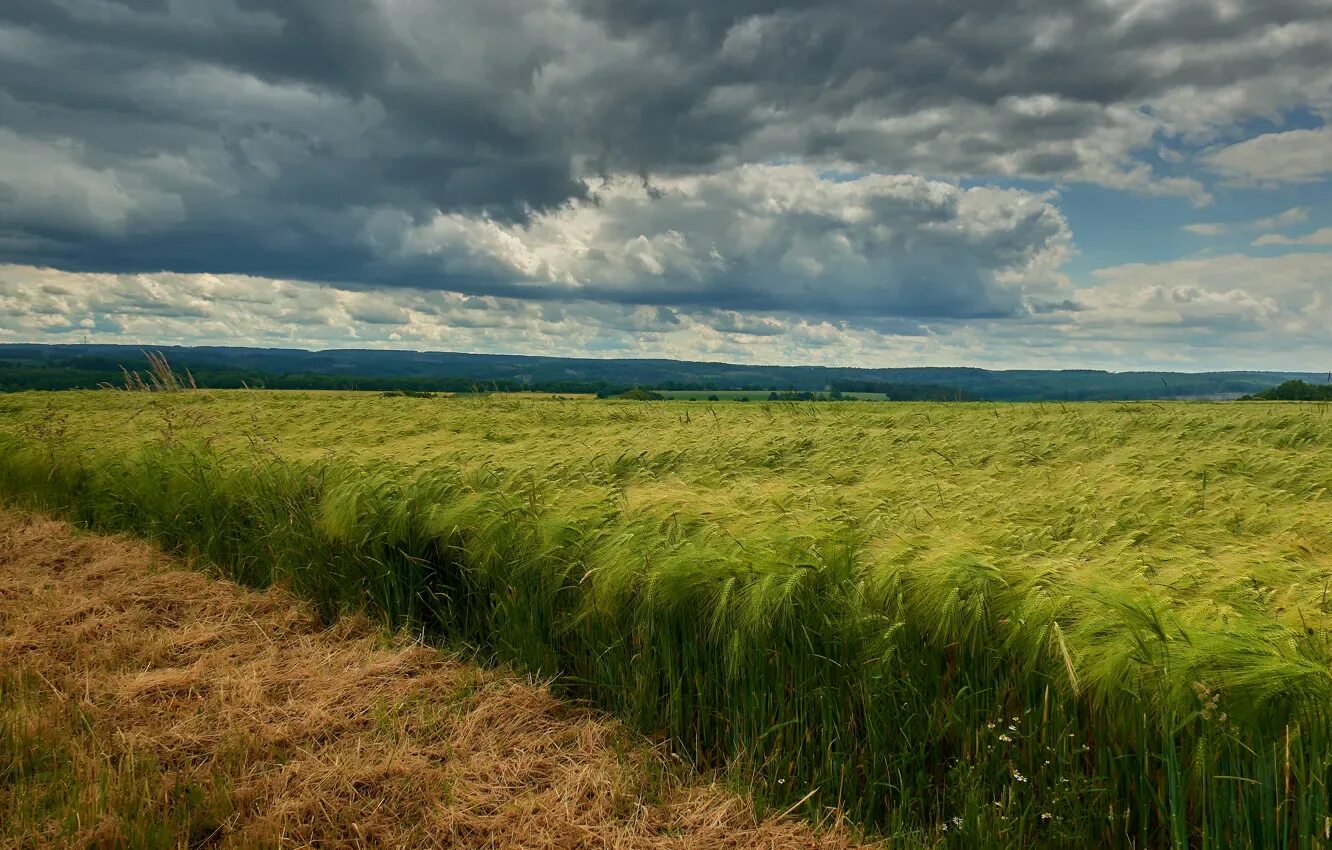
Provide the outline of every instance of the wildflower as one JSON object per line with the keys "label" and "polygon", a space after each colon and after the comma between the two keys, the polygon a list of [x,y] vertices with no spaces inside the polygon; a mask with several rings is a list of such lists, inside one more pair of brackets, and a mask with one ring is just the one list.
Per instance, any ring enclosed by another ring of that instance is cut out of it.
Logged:
{"label": "wildflower", "polygon": [[1015,769],[1012,773],[1013,778],[1015,781],[1024,783],[1027,781],[1026,777],[1016,770]]}
{"label": "wildflower", "polygon": [[999,735],[999,740],[1005,742],[1011,742],[1012,738],[1006,734]]}
{"label": "wildflower", "polygon": [[1043,821],[1047,821],[1052,819],[1053,815],[1049,812],[1045,812],[1040,816]]}
{"label": "wildflower", "polygon": [[963,821],[962,817],[958,816],[954,816],[952,819],[952,823],[959,828],[963,825]]}

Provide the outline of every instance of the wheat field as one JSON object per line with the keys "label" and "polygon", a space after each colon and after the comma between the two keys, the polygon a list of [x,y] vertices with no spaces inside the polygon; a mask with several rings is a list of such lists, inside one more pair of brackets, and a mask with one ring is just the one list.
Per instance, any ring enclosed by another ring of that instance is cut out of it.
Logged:
{"label": "wheat field", "polygon": [[481,655],[524,666],[672,746],[699,767],[743,773],[762,797],[818,819],[835,810],[879,834],[927,846],[1326,847],[1332,832],[1327,785],[1332,767],[1332,655],[1327,620],[1332,551],[1332,413],[1318,404],[695,403],[241,391],[99,392],[19,394],[0,398],[0,487],[12,502],[60,512],[91,527],[136,532],[252,586],[280,585],[312,600],[327,619],[359,611]]}

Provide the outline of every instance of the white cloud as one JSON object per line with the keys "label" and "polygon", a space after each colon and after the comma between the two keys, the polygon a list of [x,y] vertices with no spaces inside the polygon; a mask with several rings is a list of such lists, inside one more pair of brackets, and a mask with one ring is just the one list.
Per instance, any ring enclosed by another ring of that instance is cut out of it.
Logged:
{"label": "white cloud", "polygon": [[1258,246],[1317,246],[1332,245],[1332,227],[1325,227],[1304,235],[1296,237],[1292,237],[1276,234],[1266,234],[1254,240],[1253,245]]}
{"label": "white cloud", "polygon": [[1050,194],[988,188],[963,189],[949,183],[908,175],[830,174],[802,165],[749,165],[705,175],[660,178],[647,187],[641,178],[619,177],[595,188],[595,200],[537,215],[527,224],[508,224],[486,218],[442,213],[420,225],[390,211],[380,212],[366,228],[365,238],[378,249],[406,258],[430,257],[451,277],[478,275],[514,282],[521,293],[647,304],[797,311],[812,315],[953,316],[1010,315],[1028,310],[1032,303],[1067,297],[1068,282],[1059,269],[1073,251],[1071,235]]}
{"label": "white cloud", "polygon": [[1256,219],[1249,224],[1256,230],[1277,230],[1306,221],[1311,210],[1307,207],[1294,207],[1273,216]]}
{"label": "white cloud", "polygon": [[[1181,229],[1194,234],[1204,236],[1219,236],[1227,234],[1237,229],[1248,229],[1262,231],[1279,230],[1307,220],[1310,211],[1308,207],[1295,207],[1274,215],[1255,219],[1246,222],[1232,223],[1215,222],[1195,223],[1184,225]],[[1260,240],[1253,244],[1270,244]]]}
{"label": "white cloud", "polygon": [[1332,172],[1332,128],[1324,126],[1316,129],[1303,129],[1263,134],[1241,142],[1214,150],[1204,155],[1203,160],[1206,165],[1234,181],[1262,183],[1299,183],[1317,181]]}
{"label": "white cloud", "polygon": [[1332,327],[1332,296],[1325,283],[1332,275],[1332,254],[1288,254],[1276,257],[1257,257],[1241,254],[1147,264],[1135,263],[1101,269],[1093,273],[1098,285],[1079,292],[1079,301],[1086,309],[1069,315],[1069,321],[1087,331],[1095,327],[1112,333],[1145,335],[1176,344],[1189,345],[1195,333],[1209,337],[1208,344],[1230,348],[1237,352],[1261,350],[1264,345],[1275,351],[1306,349],[1326,353],[1327,328]]}

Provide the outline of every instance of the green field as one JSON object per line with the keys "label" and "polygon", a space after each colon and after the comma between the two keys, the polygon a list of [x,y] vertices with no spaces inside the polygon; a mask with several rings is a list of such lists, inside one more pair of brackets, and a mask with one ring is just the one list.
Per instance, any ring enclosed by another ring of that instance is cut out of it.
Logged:
{"label": "green field", "polygon": [[1327,785],[1332,767],[1332,599],[1332,414],[1324,404],[943,404],[630,402],[479,397],[387,399],[374,394],[222,391],[157,394],[107,391],[0,396],[0,488],[16,500],[62,511],[91,526],[142,533],[255,586],[278,581],[316,600],[327,614],[364,606],[389,621],[529,667],[673,745],[700,766],[743,773],[769,800],[824,817],[829,806],[910,846],[1326,847],[1331,826]]}
{"label": "green field", "polygon": [[697,391],[675,390],[653,390],[657,393],[670,400],[693,401],[705,401],[714,396],[719,400],[738,401],[742,399],[749,401],[766,401],[770,392],[766,390],[713,390]]}
{"label": "green field", "polygon": [[[771,390],[708,390],[698,391],[676,390],[653,390],[668,399],[686,401],[706,401],[715,396],[716,400],[761,402],[769,400]],[[888,400],[884,393],[858,392],[842,392],[844,399],[884,401]]]}

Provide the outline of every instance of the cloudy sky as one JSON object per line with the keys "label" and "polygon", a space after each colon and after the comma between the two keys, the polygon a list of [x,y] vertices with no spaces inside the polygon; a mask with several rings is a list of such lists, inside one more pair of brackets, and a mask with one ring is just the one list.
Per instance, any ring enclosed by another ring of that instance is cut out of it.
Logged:
{"label": "cloudy sky", "polygon": [[366,347],[862,365],[962,364],[1001,367],[1332,369],[1332,4],[1326,0],[318,0],[27,0],[0,3],[0,341],[256,344],[313,348]]}

